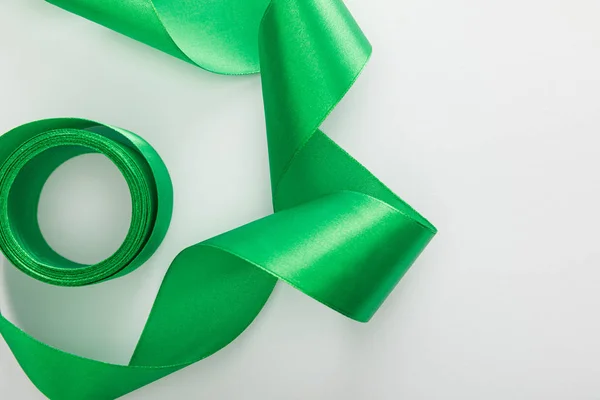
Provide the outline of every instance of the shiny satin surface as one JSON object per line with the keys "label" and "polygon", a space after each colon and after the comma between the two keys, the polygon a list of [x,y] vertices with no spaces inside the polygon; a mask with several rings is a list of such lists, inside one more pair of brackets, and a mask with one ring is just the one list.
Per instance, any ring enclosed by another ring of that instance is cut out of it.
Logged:
{"label": "shiny satin surface", "polygon": [[[49,399],[114,399],[210,355],[233,341],[258,315],[278,279],[286,282],[320,302],[357,321],[368,321],[435,234],[435,228],[317,128],[356,80],[371,54],[371,46],[341,0],[215,0],[52,0],[56,4],[208,70],[232,75],[261,71],[268,141],[274,214],[184,249],[173,261],[165,277],[129,366],[115,365],[79,357],[42,344],[0,316],[0,331],[29,378]],[[124,130],[84,120],[62,119],[34,122],[0,136],[0,247],[14,265],[39,280],[58,285],[85,285],[120,276],[141,265],[158,246],[167,229],[172,207],[169,176],[156,153],[140,138]],[[33,210],[43,184],[54,168],[73,156],[92,151],[104,153],[120,168],[132,193],[132,227],[122,247],[99,266],[81,266],[59,256],[42,239]]]}
{"label": "shiny satin surface", "polygon": [[247,74],[259,72],[258,41],[258,32],[261,19],[271,0],[46,0],[49,2],[172,55],[213,72],[224,74]]}

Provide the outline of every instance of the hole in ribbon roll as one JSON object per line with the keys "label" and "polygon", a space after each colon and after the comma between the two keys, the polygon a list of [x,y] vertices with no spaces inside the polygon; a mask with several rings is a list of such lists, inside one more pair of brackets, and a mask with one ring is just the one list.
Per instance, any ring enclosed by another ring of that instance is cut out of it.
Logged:
{"label": "hole in ribbon roll", "polygon": [[66,258],[82,264],[91,264],[98,263],[114,253],[124,241],[131,222],[131,197],[127,184],[118,168],[107,158],[100,154],[86,154],[67,161],[53,172],[42,189],[38,209],[38,221],[42,235],[51,247]]}
{"label": "hole in ribbon roll", "polygon": [[[68,286],[78,286],[100,282],[130,272],[139,266],[156,250],[167,230],[172,211],[172,188],[168,173],[161,159],[148,143],[130,132],[89,121],[74,119],[40,120],[5,133],[3,141],[8,144],[0,152],[0,248],[11,263],[24,272],[47,283]],[[37,218],[37,212],[41,190],[51,173],[59,166],[73,157],[90,153],[100,153],[112,161],[122,174],[130,190],[132,209],[131,223],[124,241],[116,251],[103,261],[90,265],[74,262],[62,256],[47,243],[41,232]]]}

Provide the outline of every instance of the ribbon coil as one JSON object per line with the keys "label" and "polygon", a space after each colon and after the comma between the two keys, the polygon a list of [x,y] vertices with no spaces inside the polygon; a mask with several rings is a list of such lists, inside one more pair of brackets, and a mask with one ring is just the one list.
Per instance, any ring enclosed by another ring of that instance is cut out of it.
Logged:
{"label": "ribbon coil", "polygon": [[[370,44],[341,0],[50,0],[57,5],[210,71],[227,74],[261,73],[267,133],[274,214],[184,249],[170,265],[129,365],[109,364],[66,353],[40,342],[0,316],[0,331],[30,380],[50,399],[114,399],[210,355],[230,343],[251,323],[266,302],[277,280],[282,280],[324,304],[357,321],[369,320],[437,231],[433,226],[322,132],[319,126],[356,80],[371,54]],[[33,122],[0,136],[0,247],[11,263],[32,277],[51,284],[71,286],[93,284],[127,274],[150,257],[166,233],[172,210],[172,187],[166,167],[147,142],[125,130],[81,119],[56,119]],[[115,163],[127,181],[132,197],[132,222],[124,243],[112,256],[95,265],[79,265],[57,254],[43,239],[37,221],[37,206],[42,186],[54,169],[71,157],[90,152],[102,153]]]}

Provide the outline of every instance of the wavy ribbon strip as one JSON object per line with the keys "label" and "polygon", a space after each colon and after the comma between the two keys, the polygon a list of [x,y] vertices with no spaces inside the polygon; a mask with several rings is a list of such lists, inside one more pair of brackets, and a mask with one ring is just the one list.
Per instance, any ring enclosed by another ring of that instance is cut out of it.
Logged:
{"label": "wavy ribbon strip", "polygon": [[[210,355],[230,343],[251,323],[265,303],[279,278],[320,302],[357,321],[368,321],[436,232],[435,228],[317,128],[354,83],[371,54],[371,46],[341,0],[61,0],[52,0],[56,4],[208,70],[232,75],[261,71],[268,140],[274,214],[185,249],[172,261],[129,365],[115,365],[76,356],[41,343],[0,316],[0,331],[30,380],[50,399],[114,399]],[[57,285],[85,285],[120,276],[142,264],[159,245],[167,229],[172,209],[172,190],[168,172],[156,152],[138,136],[118,128],[80,119],[58,119],[33,122],[0,136],[0,248],[15,266],[37,279]],[[42,238],[37,222],[37,205],[41,188],[54,169],[69,158],[88,152],[100,152],[112,160],[124,175],[132,194],[132,223],[124,244],[109,259],[92,266],[79,265],[57,254]]]}

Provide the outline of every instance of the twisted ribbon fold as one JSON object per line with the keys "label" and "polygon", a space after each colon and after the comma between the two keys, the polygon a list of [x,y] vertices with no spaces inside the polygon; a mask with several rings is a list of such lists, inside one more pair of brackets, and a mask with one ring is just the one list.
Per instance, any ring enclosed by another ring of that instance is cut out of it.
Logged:
{"label": "twisted ribbon fold", "polygon": [[[228,74],[243,74],[261,71],[268,140],[274,214],[187,248],[175,258],[164,279],[132,359],[126,367],[75,356],[39,342],[0,316],[0,331],[30,380],[50,399],[114,399],[210,355],[229,344],[252,322],[267,300],[279,278],[322,303],[357,321],[368,321],[436,232],[435,228],[317,128],[353,84],[370,56],[371,46],[341,0],[52,0],[51,2],[210,71]],[[149,258],[166,233],[172,210],[172,190],[168,172],[156,152],[145,141],[128,131],[77,118],[36,121],[0,136],[0,248],[15,266],[37,279],[57,285],[84,285],[104,281],[128,273]],[[110,258],[91,266],[79,265],[57,254],[43,239],[37,223],[37,206],[42,186],[53,170],[67,159],[90,151],[105,154],[118,166],[130,187],[133,207],[131,227],[122,246]]]}

